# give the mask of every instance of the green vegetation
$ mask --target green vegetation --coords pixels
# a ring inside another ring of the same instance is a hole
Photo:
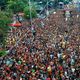
[[[37,16],[37,13],[35,8],[33,7],[35,6],[31,6],[31,7],[31,11],[29,6],[28,6],[27,5],[24,9],[24,12],[25,16],[24,14],[25,18],[30,19],[30,10],[31,12],[31,17],[34,18]]]
[[[11,23],[11,15],[10,17],[11,14],[7,12],[0,11],[0,44],[5,44],[5,39],[7,35],[8,29],[9,31],[9,25],[8,27],[9,23]]]
[[[24,9],[25,5],[28,5],[29,0],[4,0],[0,0],[0,6],[1,10],[4,10],[8,5],[8,9],[9,8],[13,10],[13,12],[23,11],[23,7]],[[38,2],[36,3],[42,2],[42,5],[44,5],[48,2],[46,1],[51,1],[54,5],[54,7],[58,6],[59,1],[60,2],[64,2],[64,4],[66,4],[72,1],[73,0],[30,0],[33,4],[33,2]]]
[[[4,10],[7,5],[7,1],[9,0],[0,0],[0,6],[1,10]]]
[[[25,4],[22,0],[11,0],[7,2],[9,3],[8,4],[7,8],[11,10],[12,10],[13,13],[22,12],[24,10]]]
[[[25,16],[25,18],[29,19],[30,17],[30,9],[29,2],[28,2],[25,0],[9,0],[8,3],[8,4],[7,8],[11,10],[12,10],[13,13],[24,12]],[[33,18],[36,17],[36,13],[37,15],[36,10],[32,3],[31,4],[31,14]]]

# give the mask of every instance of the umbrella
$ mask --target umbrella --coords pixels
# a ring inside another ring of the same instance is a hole
[[[23,25],[19,22],[15,21],[14,22],[9,25],[9,26],[16,27],[21,27]]]

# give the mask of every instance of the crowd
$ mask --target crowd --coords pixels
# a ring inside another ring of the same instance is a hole
[[[76,15],[71,17],[67,17],[68,19],[66,20],[64,13],[64,11],[58,11],[54,14],[52,14],[43,20],[41,19],[37,19],[33,20],[33,24],[32,26],[28,25],[29,26],[24,25],[21,27],[12,29],[12,33],[11,31],[8,35],[8,40],[6,40],[8,44],[7,43],[6,49],[8,50],[12,47],[8,55],[5,56],[0,58],[0,80],[80,80],[80,59],[80,26],[79,19],[78,17],[76,21]]]

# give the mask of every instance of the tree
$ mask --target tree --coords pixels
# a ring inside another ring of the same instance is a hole
[[[31,17],[34,18],[38,15],[37,14],[35,7],[32,5],[30,6],[26,6],[24,9],[24,14],[25,18],[30,19],[30,14],[31,12]],[[30,8],[31,6],[31,10]]]
[[[25,5],[26,5],[25,0],[24,1],[23,3],[23,0],[9,0],[8,3],[8,8],[10,9],[15,13],[19,12],[23,12]]]
[[[0,44],[5,44],[5,39],[7,35],[7,33],[9,29],[8,23],[9,24],[11,22],[10,13],[6,12],[0,11]]]
[[[0,6],[1,10],[4,10],[7,4],[7,0],[0,0]]]

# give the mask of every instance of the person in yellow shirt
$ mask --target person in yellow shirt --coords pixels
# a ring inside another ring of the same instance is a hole
[[[52,69],[50,65],[47,67],[48,76],[49,74],[50,78],[52,74]]]

